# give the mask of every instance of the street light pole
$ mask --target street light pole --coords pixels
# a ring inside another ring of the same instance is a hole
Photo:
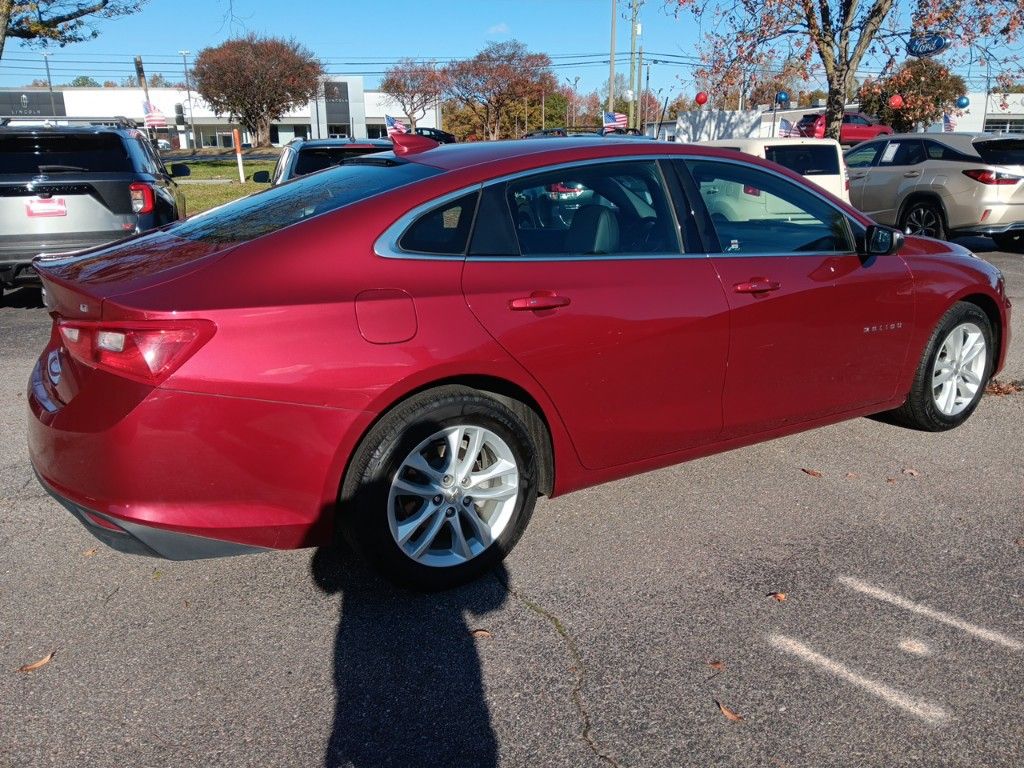
[[[42,55],[43,56],[46,70],[51,107],[51,115],[56,116],[55,100],[51,76],[48,59],[51,54],[50,52],[43,52]]]
[[[566,82],[572,84],[572,93],[570,99],[572,106],[572,118],[571,127],[575,127],[577,107],[576,103],[577,97],[578,82],[582,78],[578,76],[571,80],[567,76],[564,78]],[[567,103],[566,120],[566,126],[570,128],[569,103]]]
[[[189,126],[190,130],[192,147],[197,148],[198,143],[195,131],[194,117],[190,83],[187,61],[187,57],[191,52],[188,50],[182,50],[178,52],[182,56],[183,62],[183,67],[187,92],[187,98],[189,109]]]
[[[611,32],[610,55],[610,68],[607,112],[612,113],[614,109],[615,71],[615,37],[617,4],[617,0],[611,0]]]

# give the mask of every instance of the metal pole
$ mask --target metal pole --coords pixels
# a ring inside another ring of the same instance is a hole
[[[43,56],[46,70],[51,107],[51,115],[56,116],[55,100],[51,76],[48,59],[51,54],[48,52],[43,52],[42,55]]]
[[[649,92],[650,88],[649,82],[650,78],[650,64],[647,64],[646,79],[644,87],[644,101],[642,102],[644,107],[644,132],[646,132],[646,123],[649,117],[647,106],[646,97]]]
[[[638,0],[632,0],[631,11],[631,39],[630,60],[629,83],[628,90],[633,90],[635,86],[636,74],[636,52],[637,28]],[[634,98],[629,100],[628,109],[628,128],[634,128],[636,96],[634,91]]]
[[[987,119],[989,100],[989,96],[991,88],[990,86],[991,68],[990,62],[986,58],[986,72],[985,99],[982,120],[982,131],[984,131]]]
[[[545,92],[542,88],[541,95],[541,112],[542,126],[542,130],[546,130],[546,125],[545,102]]]
[[[611,0],[611,33],[610,56],[609,90],[608,94],[607,112],[612,113],[614,109],[615,71],[615,42],[616,14],[617,10],[616,6],[617,0]]]
[[[179,53],[182,57],[183,61],[183,67],[187,92],[187,98],[189,109],[189,125],[191,138],[192,148],[198,148],[198,142],[195,129],[194,118],[194,113],[191,93],[189,73],[187,63],[187,57],[191,51],[182,49]]]
[[[659,122],[655,129],[655,138],[657,139],[660,133],[661,125],[664,121],[669,99],[666,95],[663,108]]]

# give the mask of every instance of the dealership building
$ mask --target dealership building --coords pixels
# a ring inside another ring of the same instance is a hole
[[[271,126],[271,142],[281,146],[296,138],[323,138],[349,136],[355,138],[376,138],[386,136],[385,115],[401,117],[402,109],[383,92],[365,89],[362,76],[334,76],[322,80],[319,97],[287,113]],[[51,91],[45,88],[0,89],[0,116],[33,120],[51,116],[79,119],[125,117],[144,125],[146,97],[139,87],[56,87]],[[226,115],[217,116],[210,105],[193,90],[190,95],[186,88],[149,88],[149,102],[165,118],[167,127],[155,130],[158,138],[167,138],[174,146],[231,147],[232,129],[239,127],[228,120]],[[440,109],[435,107],[416,123],[425,127],[440,127]],[[243,143],[250,143],[254,139],[243,130]]]

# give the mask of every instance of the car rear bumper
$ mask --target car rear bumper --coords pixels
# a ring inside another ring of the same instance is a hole
[[[333,535],[336,498],[348,451],[370,416],[362,412],[152,388],[95,372],[111,380],[104,385],[94,380],[65,405],[54,401],[45,386],[47,351],[35,367],[29,387],[28,445],[31,462],[44,487],[105,543],[122,550],[177,559],[212,557],[269,549],[292,549],[328,543]]]
[[[37,235],[26,236],[18,235],[0,235],[0,284],[9,285],[20,283],[38,283],[39,279],[31,265],[32,259],[40,254],[74,252],[103,246],[124,238],[132,233],[117,230],[102,232],[58,234],[41,237]]]
[[[1003,224],[983,225],[976,225],[951,229],[950,234],[953,236],[987,236],[997,234],[1024,233],[1024,221]]]

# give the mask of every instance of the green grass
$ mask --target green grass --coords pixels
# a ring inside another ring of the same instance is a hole
[[[252,173],[262,170],[273,172],[274,163],[265,161],[244,162],[244,171],[247,181],[243,185],[238,182],[237,164],[234,160],[190,163],[191,175],[182,180],[181,188],[185,197],[187,214],[192,215],[220,205],[249,194],[269,189],[269,184],[259,184],[251,182]],[[215,184],[188,184],[187,179],[210,180],[225,179],[227,183]]]

